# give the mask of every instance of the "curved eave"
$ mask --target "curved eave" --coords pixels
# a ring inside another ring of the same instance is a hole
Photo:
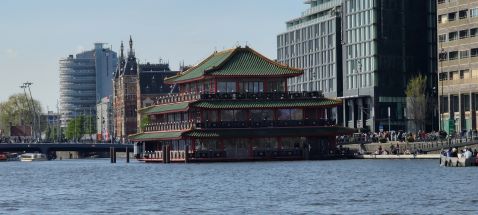
[[[138,142],[139,141],[146,141],[167,140],[175,140],[182,139],[182,135],[189,130],[171,130],[173,131],[169,131],[149,132],[145,132],[134,134],[128,136],[129,140]]]
[[[183,112],[189,110],[190,106],[190,104],[195,101],[183,101],[185,102],[174,103],[170,103],[158,105],[151,106],[146,108],[140,109],[140,113],[143,114],[148,115],[161,114],[179,112]]]

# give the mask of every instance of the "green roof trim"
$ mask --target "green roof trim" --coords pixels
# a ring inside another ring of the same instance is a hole
[[[179,103],[165,104],[161,105],[151,106],[147,108],[141,110],[140,109],[141,113],[149,115],[154,114],[164,113],[166,112],[183,110],[187,109],[189,106],[189,102],[183,102]]]
[[[281,137],[304,136],[333,136],[343,134],[351,134],[357,131],[355,129],[338,126],[325,126],[321,127],[298,127],[276,128],[258,128],[236,129],[216,129],[194,130],[185,133],[184,136],[199,138],[213,138],[236,137]]]
[[[314,107],[321,106],[336,105],[341,104],[341,101],[331,99],[321,98],[319,99],[297,100],[291,100],[287,99],[283,100],[220,100],[206,101],[204,100],[195,102],[191,105],[199,108],[216,109],[239,109],[246,108],[250,109],[259,108],[291,108]]]
[[[239,49],[221,68],[206,73],[208,74],[218,76],[271,76],[294,75],[302,75],[302,70],[293,69],[279,64],[268,59],[256,52],[250,49]]]
[[[130,140],[135,141],[155,140],[168,139],[176,139],[181,138],[181,136],[183,132],[181,131],[170,131],[166,132],[154,132],[142,133],[131,135],[129,137]]]
[[[196,66],[193,67],[183,72],[178,75],[167,78],[165,78],[166,83],[167,82],[180,82],[182,81],[196,79],[201,77],[204,75],[204,71],[219,66],[225,60],[233,53],[234,49],[231,49],[220,52],[217,52],[213,54]]]
[[[303,70],[289,67],[271,60],[262,55],[247,46],[245,47],[238,47],[236,48],[214,53],[199,64],[177,75],[165,79],[165,83],[182,83],[200,79],[207,75],[210,76],[255,76],[259,77],[268,76],[284,76],[289,77],[301,75],[303,74]]]

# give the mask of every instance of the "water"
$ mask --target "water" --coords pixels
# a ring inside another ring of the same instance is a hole
[[[112,165],[108,160],[69,160],[26,163],[16,162],[0,162],[0,214],[442,214],[446,213],[459,214],[478,214],[477,178],[478,168],[440,168],[437,160],[353,160],[331,161],[271,162],[192,164],[147,164],[136,162],[126,164],[123,159]]]

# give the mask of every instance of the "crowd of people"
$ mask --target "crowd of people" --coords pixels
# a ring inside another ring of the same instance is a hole
[[[437,131],[427,132],[420,130],[417,132],[406,132],[401,130],[399,131],[392,131],[370,132],[366,132],[356,133],[352,135],[343,135],[337,137],[337,144],[358,143],[384,143],[389,141],[408,142],[427,142],[443,140],[458,139],[463,139],[468,140],[474,138],[478,138],[478,132],[470,130],[466,131],[456,132],[449,134],[444,131]]]

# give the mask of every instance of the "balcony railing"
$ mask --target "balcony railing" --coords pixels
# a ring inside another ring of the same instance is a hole
[[[252,128],[275,127],[289,127],[312,126],[332,126],[336,124],[334,120],[324,119],[319,120],[285,120],[281,121],[279,120],[273,121],[269,120],[257,121],[232,121],[212,122],[196,123],[195,126],[197,128]]]
[[[182,121],[178,122],[170,122],[150,123],[148,124],[143,128],[145,132],[156,131],[175,130],[185,130],[190,129],[195,125],[193,121]]]
[[[226,100],[247,99],[252,100],[256,99],[265,100],[293,99],[301,99],[322,98],[324,94],[320,91],[312,91],[308,92],[259,92],[255,93],[249,92],[242,92],[220,93],[203,93],[199,94],[193,93],[184,93],[172,94],[156,98],[155,104],[163,104],[180,102],[198,100],[198,99],[205,100]]]

